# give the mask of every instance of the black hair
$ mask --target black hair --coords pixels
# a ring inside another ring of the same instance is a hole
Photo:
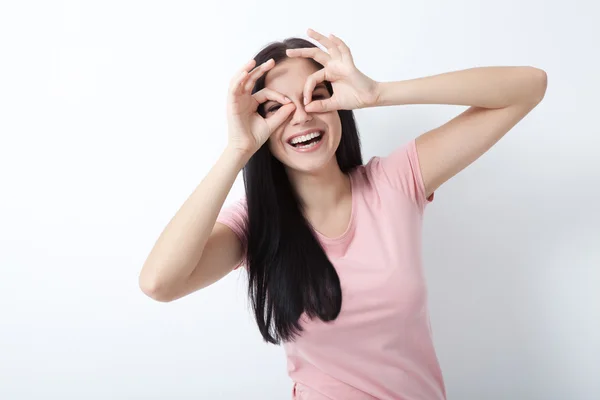
[[[243,169],[243,174],[248,212],[246,261],[248,274],[248,293],[258,326],[265,342],[278,344],[282,341],[292,341],[302,330],[299,320],[304,311],[311,318],[317,317],[324,321],[331,321],[337,318],[342,305],[342,295],[339,277],[321,245],[314,231],[302,213],[298,197],[291,184],[283,164],[272,154],[266,142],[250,159]],[[347,173],[363,163],[357,127],[352,110],[338,110],[342,131],[340,143],[336,152],[336,159],[342,172]],[[286,50],[295,48],[318,47],[314,44],[301,38],[289,38],[283,41],[269,44],[254,57],[257,67],[272,57],[276,63],[287,59]],[[255,84],[252,94],[264,88],[265,78],[264,74]],[[331,83],[326,81],[325,85],[331,96],[333,92]],[[320,68],[324,67],[312,59],[308,59]],[[261,106],[259,113],[265,116]]]

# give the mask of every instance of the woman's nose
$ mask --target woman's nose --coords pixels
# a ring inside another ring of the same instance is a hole
[[[311,114],[306,112],[302,103],[296,105],[296,108],[293,114],[292,124],[299,124],[307,122],[312,120],[312,118],[313,118]]]

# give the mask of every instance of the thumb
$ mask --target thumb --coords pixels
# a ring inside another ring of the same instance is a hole
[[[271,116],[265,119],[271,133],[275,131],[291,114],[295,108],[295,103],[289,103],[282,106]]]

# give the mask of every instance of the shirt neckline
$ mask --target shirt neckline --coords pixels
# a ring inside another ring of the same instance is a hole
[[[344,241],[350,234],[353,230],[355,221],[356,209],[356,201],[357,203],[356,194],[356,184],[354,176],[354,171],[349,172],[351,195],[351,212],[350,219],[345,231],[340,235],[336,237],[330,237],[326,236],[317,230],[313,226],[313,229],[322,241],[327,244],[336,244]]]

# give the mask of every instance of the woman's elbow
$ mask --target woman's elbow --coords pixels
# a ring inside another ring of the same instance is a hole
[[[169,302],[173,300],[172,296],[169,295],[165,289],[164,285],[161,285],[160,281],[153,277],[149,277],[144,275],[145,274],[140,274],[138,281],[139,287],[143,293],[154,300],[161,302]]]
[[[548,79],[546,71],[542,69],[534,67],[530,67],[534,70],[537,91],[536,89],[535,93],[535,98],[537,103],[541,102],[545,95],[548,83]]]

